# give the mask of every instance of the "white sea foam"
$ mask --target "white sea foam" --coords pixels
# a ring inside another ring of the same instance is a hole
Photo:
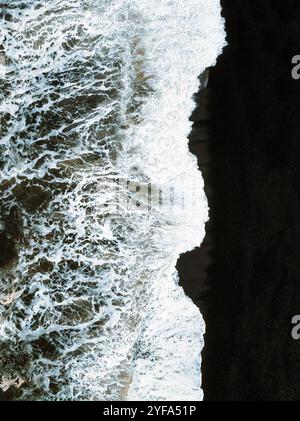
[[[6,17],[1,24],[5,38],[3,44],[5,63],[1,73],[0,111],[1,115],[1,227],[10,233],[11,219],[15,220],[14,234],[17,241],[18,260],[2,270],[0,330],[0,372],[2,388],[15,387],[14,399],[79,399],[202,400],[200,364],[203,344],[204,323],[199,311],[179,286],[175,266],[179,255],[200,245],[204,237],[208,211],[203,180],[195,157],[189,153],[187,137],[191,128],[189,117],[195,105],[191,96],[199,89],[198,75],[214,64],[224,45],[224,32],[219,0],[11,0],[6,2]],[[139,188],[139,206],[135,205],[138,196],[129,197],[126,189]],[[151,187],[152,195],[142,194],[144,186]],[[155,200],[154,191],[161,192],[162,200]]]

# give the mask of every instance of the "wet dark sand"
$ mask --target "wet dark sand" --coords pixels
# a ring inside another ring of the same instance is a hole
[[[300,3],[296,1],[259,1],[222,0],[223,14],[227,22],[226,28],[229,45],[215,68],[211,69],[208,87],[199,93],[197,100],[199,105],[193,116],[194,128],[191,135],[190,150],[198,156],[200,168],[203,172],[211,210],[211,219],[207,227],[207,235],[202,248],[183,256],[178,263],[181,282],[187,293],[201,309],[207,325],[203,358],[203,384],[206,400],[300,400],[300,343],[291,338],[291,318],[300,312],[300,84],[291,77],[292,57],[300,53]]]

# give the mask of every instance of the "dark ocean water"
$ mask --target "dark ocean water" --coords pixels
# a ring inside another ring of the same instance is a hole
[[[175,266],[179,255],[200,245],[204,237],[208,211],[203,179],[195,158],[188,150],[189,117],[195,107],[193,96],[199,88],[199,75],[214,64],[224,45],[225,33],[218,0],[161,1],[157,0],[26,0],[1,2],[0,93],[0,239],[1,243],[0,264],[0,385],[5,400],[120,400],[124,399],[201,400],[201,354],[205,327],[201,313],[178,285],[178,276]]]

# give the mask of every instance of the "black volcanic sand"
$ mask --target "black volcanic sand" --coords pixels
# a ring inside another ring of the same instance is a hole
[[[258,1],[222,0],[229,45],[210,73],[209,87],[200,92],[197,99],[199,105],[192,118],[195,122],[190,141],[190,150],[199,157],[199,166],[204,175],[211,211],[211,220],[207,228],[207,236],[202,248],[183,256],[178,263],[181,282],[187,293],[201,309],[207,325],[202,371],[205,396],[207,401],[224,400],[300,400],[300,343],[291,338],[291,318],[300,312],[300,83],[291,78],[292,57],[300,53],[300,1]]]

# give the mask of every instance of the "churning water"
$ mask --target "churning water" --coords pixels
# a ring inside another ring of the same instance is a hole
[[[13,399],[40,400],[198,400],[202,399],[200,366],[205,326],[199,311],[179,286],[175,266],[179,255],[200,245],[205,233],[208,210],[203,181],[195,157],[189,153],[187,137],[191,128],[189,117],[195,106],[192,96],[199,90],[199,75],[208,67],[214,64],[224,45],[225,36],[219,0],[1,0],[0,75],[0,172],[0,231],[4,250],[1,257],[0,320],[0,387]]]

